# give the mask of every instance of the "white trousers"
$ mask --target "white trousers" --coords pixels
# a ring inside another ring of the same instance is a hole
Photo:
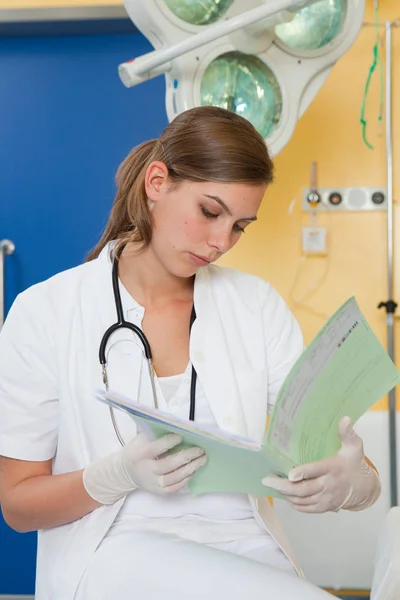
[[[268,550],[269,556],[259,556],[254,548],[249,553],[252,558],[236,555],[234,547],[227,551],[181,539],[175,536],[150,532],[128,532],[121,529],[118,534],[105,538],[93,556],[76,593],[75,600],[137,600],[201,600],[237,600],[263,598],[270,600],[329,600],[332,596],[297,576],[278,548]],[[222,547],[227,544],[216,544]],[[261,564],[268,560],[269,564]]]

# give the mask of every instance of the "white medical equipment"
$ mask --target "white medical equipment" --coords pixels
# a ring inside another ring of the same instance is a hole
[[[286,145],[293,133],[297,121],[309,105],[323,84],[336,61],[348,50],[358,35],[362,22],[365,0],[258,0],[146,0],[124,0],[124,5],[132,21],[154,46],[154,51],[118,66],[121,79],[127,88],[164,73],[166,78],[166,107],[169,121],[181,112],[195,106],[211,104],[232,110],[250,120],[267,141],[271,154],[275,155]]]
[[[381,533],[379,538],[375,562],[373,579],[371,593],[371,600],[398,600],[400,597],[400,507],[393,507],[389,512],[387,516]]]

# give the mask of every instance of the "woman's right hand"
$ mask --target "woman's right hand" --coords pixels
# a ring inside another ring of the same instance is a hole
[[[143,434],[139,434],[129,443],[117,452],[90,464],[83,470],[83,484],[88,494],[95,500],[101,504],[112,504],[132,491],[139,488],[157,495],[167,495],[177,492],[186,486],[191,477],[207,460],[204,450],[198,447],[190,447],[177,452],[165,455],[170,450],[182,442],[182,438],[174,434],[168,434],[156,440],[151,440]]]

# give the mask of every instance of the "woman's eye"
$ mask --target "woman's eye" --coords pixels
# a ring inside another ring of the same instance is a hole
[[[201,206],[201,210],[203,214],[206,218],[216,218],[220,215],[211,212],[206,209],[205,207]]]
[[[213,213],[211,212],[203,206],[201,206],[201,211],[204,216],[208,219],[215,219],[220,216],[219,213]],[[235,232],[244,233],[245,231],[246,230],[237,223],[233,225],[233,231]]]

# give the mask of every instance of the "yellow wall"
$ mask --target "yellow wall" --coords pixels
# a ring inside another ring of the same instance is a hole
[[[365,81],[372,59],[374,32],[373,27],[364,27],[352,48],[335,66],[324,86],[299,122],[294,135],[287,147],[276,158],[276,183],[268,192],[259,215],[259,221],[251,226],[250,231],[221,263],[260,275],[270,281],[287,300],[301,256],[300,232],[302,224],[307,225],[309,216],[301,211],[301,189],[309,185],[310,163],[318,161],[319,186],[386,185],[385,139],[378,132],[377,117],[379,109],[379,75],[374,75],[368,100],[369,138],[375,146],[375,150],[370,150],[363,144],[359,119]],[[386,312],[377,309],[377,303],[387,299],[386,213],[343,213],[328,216],[320,215],[319,222],[328,226],[329,271],[325,282],[309,303],[313,309],[329,315],[349,296],[354,295],[374,331],[386,348]],[[400,27],[393,30],[394,53],[393,63],[393,118],[395,199],[400,199],[400,79]],[[306,261],[296,291],[297,297],[307,291],[324,270],[327,258],[313,258]],[[323,319],[295,308],[294,312],[302,327],[307,343],[323,324]],[[400,16],[400,0],[380,0],[380,21],[393,20]],[[367,0],[366,20],[373,21],[372,0]],[[399,206],[395,206],[395,220],[397,234],[400,227]],[[398,364],[400,364],[400,330],[396,332]],[[400,271],[397,276],[397,298],[400,304]],[[297,199],[292,215],[288,211],[293,199]],[[375,406],[382,409],[387,405],[382,401]],[[400,260],[396,269],[400,270]]]

